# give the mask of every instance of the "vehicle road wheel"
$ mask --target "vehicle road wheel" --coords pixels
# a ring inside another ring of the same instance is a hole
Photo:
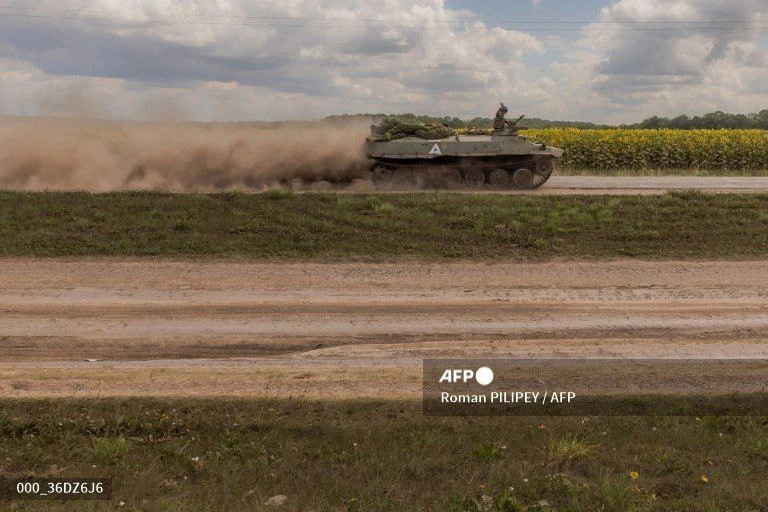
[[[415,185],[415,176],[413,171],[409,169],[396,169],[391,172],[391,176],[389,182],[393,187],[409,188]]]
[[[371,180],[375,183],[385,183],[391,179],[393,172],[385,167],[380,165],[375,165],[371,170]]]
[[[468,187],[475,188],[479,188],[484,184],[485,180],[485,176],[482,170],[478,169],[471,169],[465,172],[465,183]]]
[[[553,172],[554,168],[554,158],[542,158],[535,162],[535,173],[533,183],[525,188],[532,189],[539,188],[549,179]]]
[[[492,170],[489,176],[489,181],[491,185],[495,188],[503,188],[509,184],[510,178],[508,171],[501,168]]]
[[[450,169],[445,172],[443,176],[443,180],[441,184],[446,188],[453,189],[459,189],[463,187],[463,182],[461,172],[457,169]]]
[[[520,168],[515,171],[514,172],[512,180],[516,188],[530,188],[534,183],[534,173],[528,169],[524,168]]]

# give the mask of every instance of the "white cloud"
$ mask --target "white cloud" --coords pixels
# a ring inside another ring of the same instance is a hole
[[[0,17],[0,113],[75,115],[132,118],[174,118],[227,120],[309,118],[347,112],[411,112],[468,116],[491,115],[499,99],[505,100],[512,111],[554,118],[625,122],[651,115],[724,109],[738,111],[758,110],[767,106],[768,58],[754,27],[768,19],[758,0],[617,0],[606,6],[577,42],[563,34],[529,33],[488,26],[468,12],[448,9],[442,0],[357,0],[281,0],[93,0],[88,3],[42,0],[26,11],[50,17]],[[720,26],[680,23],[693,20],[731,21]]]
[[[648,115],[676,115],[683,112],[698,113],[719,109],[746,112],[759,110],[768,106],[768,98],[760,84],[768,81],[765,51],[758,44],[758,28],[766,16],[766,8],[754,0],[620,0],[602,9],[598,21],[585,29],[585,37],[568,53],[570,60],[555,65],[567,78],[567,94],[582,98],[580,108],[591,111],[593,117],[617,121],[637,120]]]
[[[522,103],[547,98],[553,89],[535,87],[538,77],[527,74],[526,57],[545,53],[545,45],[536,37],[516,31],[491,28],[476,20],[464,28],[467,13],[445,8],[442,0],[425,0],[415,3],[404,0],[361,0],[351,7],[347,1],[327,0],[320,2],[309,0],[250,2],[244,0],[130,1],[94,0],[71,19],[6,18],[0,22],[0,49],[18,65],[34,70],[27,90],[16,100],[13,92],[5,91],[5,105],[12,104],[11,111],[44,111],[53,104],[41,100],[73,86],[84,92],[81,99],[104,104],[84,110],[111,116],[124,115],[143,95],[148,98],[173,96],[191,118],[279,118],[304,113],[304,117],[339,112],[402,110],[466,115],[489,114],[498,99],[513,96]],[[36,4],[37,12],[66,12],[59,1],[45,0]],[[242,98],[255,95],[268,99],[245,105]],[[210,86],[215,82],[239,85],[237,89]],[[278,104],[287,95],[301,106]],[[64,106],[73,95],[66,91],[64,101],[54,103]],[[212,96],[212,90],[232,97]],[[225,108],[227,104],[245,108]]]

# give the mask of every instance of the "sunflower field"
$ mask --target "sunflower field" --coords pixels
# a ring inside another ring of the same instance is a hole
[[[564,150],[561,166],[573,169],[603,170],[612,169],[684,169],[723,170],[768,169],[768,131],[756,129],[688,130],[662,129],[602,129],[547,128],[543,129],[526,129],[520,133],[533,140],[541,141]]]

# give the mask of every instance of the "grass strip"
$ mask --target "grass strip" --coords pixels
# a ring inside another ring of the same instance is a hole
[[[709,194],[687,191],[655,196],[543,196],[435,193],[419,194],[293,194],[275,190],[260,194],[177,194],[150,192],[129,192],[98,194],[82,192],[50,193],[0,192],[0,256],[149,256],[234,257],[275,260],[401,260],[444,259],[531,260],[561,257],[596,258],[631,257],[650,258],[762,258],[768,251],[768,194]]]
[[[112,477],[113,502],[64,502],[55,504],[55,510],[261,510],[272,495],[288,496],[283,510],[477,511],[590,510],[760,510],[768,501],[768,424],[765,418],[689,417],[530,417],[442,418],[422,416],[418,402],[400,401],[322,402],[295,400],[176,399],[4,400],[0,409],[1,476]],[[14,510],[52,510],[53,502],[6,502]]]

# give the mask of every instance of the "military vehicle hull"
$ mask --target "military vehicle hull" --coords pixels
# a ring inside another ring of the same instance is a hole
[[[562,156],[562,150],[532,141],[513,130],[506,130],[492,135],[457,135],[442,139],[428,140],[416,137],[409,137],[386,141],[372,137],[366,140],[366,153],[371,162],[371,177],[376,183],[399,182],[418,179],[422,176],[434,175],[435,171],[440,171],[447,186],[456,185],[474,188],[513,188],[530,189],[539,187],[545,183],[553,171],[555,162]],[[374,126],[371,132],[375,134],[378,127]]]

